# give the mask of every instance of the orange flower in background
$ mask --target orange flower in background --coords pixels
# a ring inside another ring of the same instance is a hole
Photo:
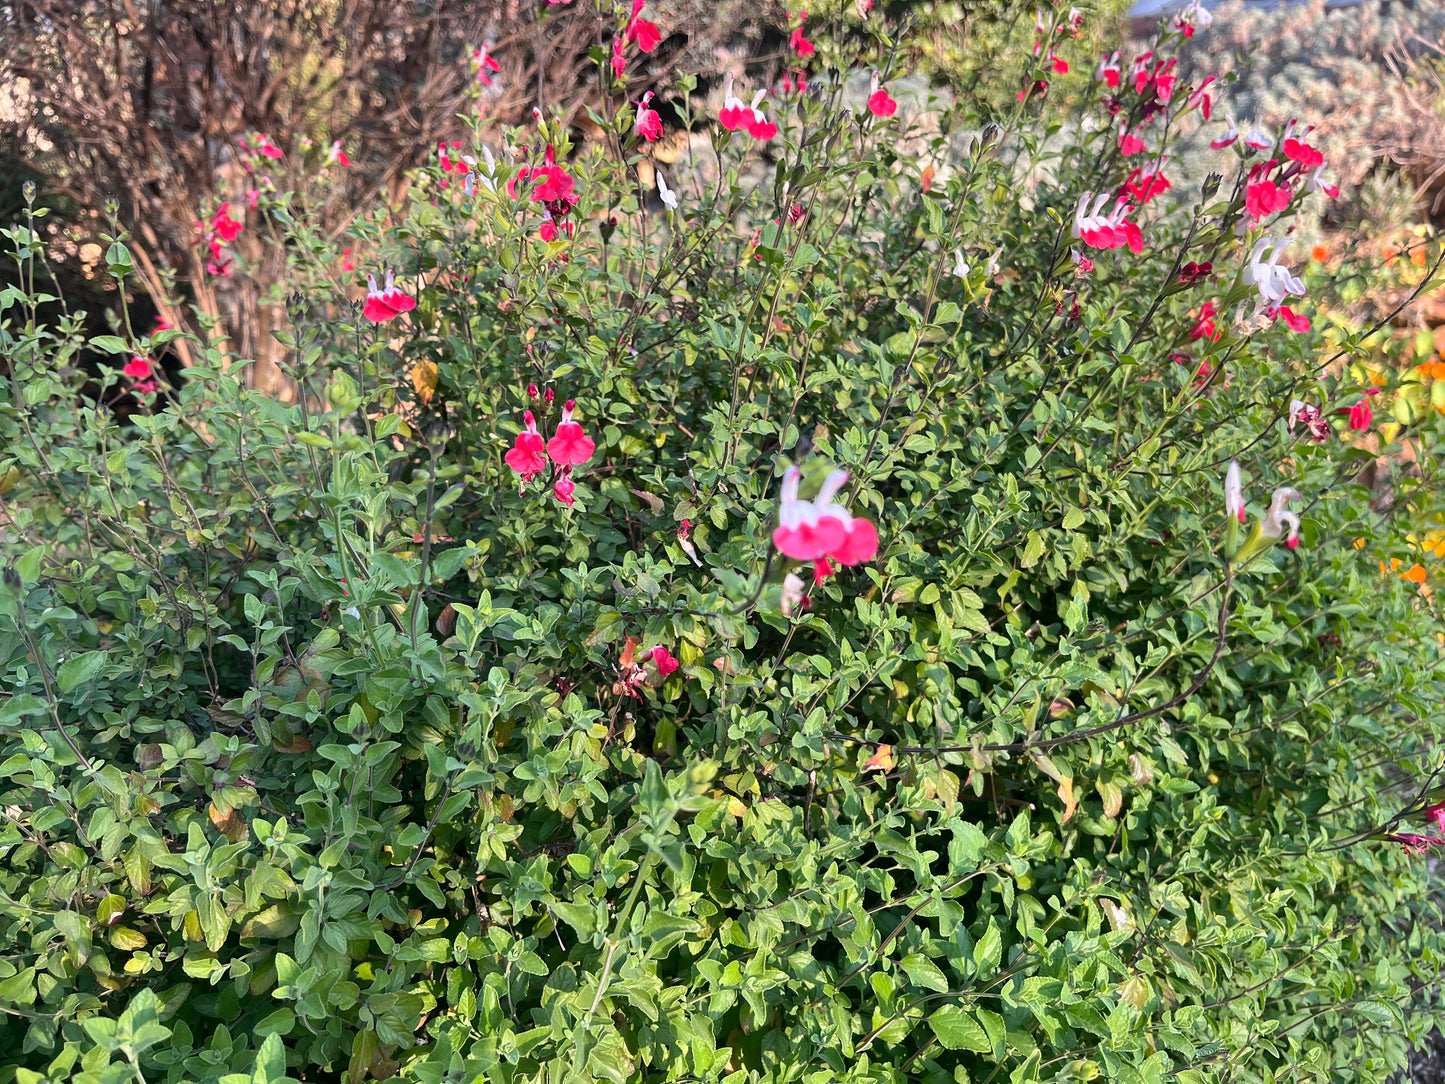
[[[1445,379],[1445,360],[1432,362],[1428,366],[1428,374],[1434,379]]]
[[[1411,263],[1417,267],[1424,267],[1427,259],[1425,250],[1423,246],[1415,246],[1411,252]]]
[[[1324,262],[1328,260],[1329,256],[1329,251],[1323,244],[1316,244],[1311,248],[1310,253],[1311,259],[1317,262]]]
[[[1423,566],[1417,563],[1401,574],[1401,578],[1416,584],[1424,584],[1426,577],[1426,571]]]
[[[1354,546],[1357,550],[1362,550],[1365,545],[1365,539],[1363,537],[1355,539]]]

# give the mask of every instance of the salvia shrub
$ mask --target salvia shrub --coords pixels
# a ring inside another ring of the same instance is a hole
[[[1327,268],[1290,244],[1293,216],[1330,198],[1331,172],[1300,116],[1229,125],[1226,87],[1178,82],[1176,60],[1211,20],[1197,5],[1163,27],[1148,56],[1076,54],[1077,12],[1043,12],[1002,123],[981,125],[969,102],[906,97],[885,20],[851,3],[800,22],[782,87],[742,73],[710,101],[683,75],[667,97],[692,137],[668,138],[653,100],[627,101],[626,75],[657,38],[646,10],[602,11],[596,63],[611,94],[598,141],[579,147],[549,117],[503,132],[474,115],[389,204],[362,208],[343,239],[310,228],[303,191],[262,183],[198,210],[212,274],[246,274],[229,245],[240,230],[265,231],[290,262],[284,321],[292,401],[251,392],[217,332],[131,326],[89,340],[44,284],[43,208],[4,231],[22,285],[5,290],[3,700],[0,704],[0,1058],[15,1081],[795,1081],[1382,1080],[1434,1026],[1441,942],[1427,861],[1441,834],[1442,659],[1432,591],[1438,410],[1396,411],[1404,379],[1369,363],[1373,329],[1344,319]],[[1203,127],[1213,177],[1185,201],[1167,178],[1174,138]],[[251,177],[280,177],[293,150],[242,132]],[[133,265],[119,227],[102,260],[123,296]],[[173,381],[159,362],[183,334],[197,363]],[[81,360],[102,356],[100,394],[81,398]],[[1057,80],[1074,79],[1078,106],[1058,112]]]

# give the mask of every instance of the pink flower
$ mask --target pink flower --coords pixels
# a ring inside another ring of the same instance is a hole
[[[1166,103],[1170,101],[1177,76],[1173,75],[1173,70],[1177,64],[1177,58],[1172,58],[1166,62],[1162,61],[1157,62],[1154,70],[1153,77],[1156,87],[1156,97],[1159,102]]]
[[[1125,183],[1124,189],[1141,205],[1171,189],[1172,185],[1162,173],[1162,160],[1150,162],[1144,166],[1132,171]]]
[[[523,485],[545,470],[547,462],[543,439],[537,429],[534,414],[527,410],[524,414],[525,429],[517,435],[514,446],[504,457],[508,467],[521,477]]]
[[[1287,185],[1279,185],[1269,180],[1262,180],[1246,185],[1245,206],[1247,213],[1257,219],[1261,219],[1288,206],[1291,198],[1291,191]]]
[[[211,232],[223,240],[228,242],[233,241],[242,232],[243,223],[232,218],[229,213],[229,200],[221,204],[211,224]]]
[[[665,678],[680,668],[680,662],[670,652],[666,646],[658,645],[643,653],[649,656],[657,666],[660,675]]]
[[[1127,157],[1143,152],[1146,148],[1144,141],[1133,133],[1126,129],[1120,132],[1119,146],[1122,156]]]
[[[1429,819],[1434,819],[1442,831],[1445,831],[1445,802],[1428,807],[1422,811],[1422,815]]]
[[[253,132],[239,139],[238,142],[243,149],[258,153],[269,159],[279,159],[283,156],[283,152],[271,143],[267,135]]]
[[[574,494],[575,484],[565,472],[554,482],[554,497],[568,507],[572,507],[575,502]]]
[[[559,465],[564,467],[583,463],[592,456],[595,450],[595,443],[585,435],[580,424],[571,419],[576,403],[569,399],[563,408],[562,417],[552,438],[547,444],[546,451]]]
[[[635,131],[648,142],[656,141],[662,136],[663,130],[659,114],[648,106],[654,95],[649,90],[638,104],[635,122]]]
[[[500,65],[489,53],[489,46],[472,49],[472,63],[476,71],[476,77],[478,82],[488,87],[492,86],[493,82],[488,72],[500,72]]]
[[[555,164],[553,147],[549,144],[546,149],[544,165],[536,167],[522,167],[508,183],[507,189],[510,196],[516,198],[519,183],[531,180],[531,202],[563,205],[564,209],[576,204],[581,197],[574,191],[574,180],[563,167]]]
[[[806,18],[806,13],[799,13],[799,26],[792,31],[789,44],[799,58],[805,59],[815,55],[815,45],[804,36],[803,25]]]
[[[610,63],[614,72],[615,78],[621,79],[625,73],[627,62],[624,52],[624,42],[622,38],[614,38],[612,45],[612,55]]]
[[[348,273],[357,270],[351,258],[352,248],[353,247],[349,246],[343,250],[341,264],[341,272]]]
[[[1320,444],[1327,440],[1331,431],[1319,408],[1299,400],[1291,400],[1288,428],[1292,431],[1296,421],[1303,423],[1309,436]]]
[[[1202,338],[1217,342],[1220,334],[1216,321],[1219,311],[1212,300],[1204,303],[1193,327],[1190,333],[1190,339],[1194,341]]]
[[[644,4],[639,2],[634,2],[632,17],[626,31],[627,39],[636,43],[640,51],[645,54],[651,53],[657,46],[661,39],[660,31],[655,24],[639,17]]]
[[[1293,331],[1301,334],[1310,331],[1311,323],[1308,317],[1294,312],[1289,306],[1281,305],[1276,308],[1266,309],[1267,316],[1282,318],[1288,327]]]
[[[878,74],[875,72],[872,78],[871,89],[867,104],[868,109],[875,117],[884,118],[891,117],[896,113],[898,106],[897,102],[890,96],[886,90],[880,87]]]
[[[338,164],[344,168],[351,166],[351,161],[342,148],[339,140],[335,140],[327,154],[326,160],[328,164]]]
[[[134,378],[142,378],[149,377],[152,372],[152,363],[144,357],[134,356],[123,368],[123,372],[126,376]]]
[[[1055,74],[1066,74],[1069,70],[1068,62],[1051,51],[1045,59],[1045,63],[1053,68]]]
[[[1307,169],[1322,166],[1325,160],[1321,152],[1309,144],[1292,136],[1286,137],[1282,142],[1281,148],[1286,158],[1299,163]]]
[[[1349,413],[1349,426],[1350,430],[1362,431],[1367,430],[1371,427],[1373,416],[1368,398],[1364,398],[1351,407]]]
[[[368,275],[368,294],[363,307],[363,317],[374,323],[385,322],[415,308],[416,302],[399,288],[394,285],[394,272],[387,271],[385,290],[379,290],[374,276]]]
[[[154,318],[156,326],[152,334],[175,329],[163,316],[159,315]]]

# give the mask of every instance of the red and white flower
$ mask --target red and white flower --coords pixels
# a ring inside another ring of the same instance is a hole
[[[363,317],[374,323],[386,322],[416,307],[416,301],[394,284],[394,272],[387,271],[385,289],[378,289],[375,277],[368,274],[368,293],[363,308]]]
[[[1148,161],[1144,166],[1132,170],[1126,181],[1123,189],[1141,206],[1172,188],[1172,184],[1163,174],[1164,158]]]
[[[1073,235],[1090,247],[1112,249],[1127,245],[1136,254],[1142,252],[1143,245],[1141,232],[1138,226],[1126,218],[1132,209],[1123,196],[1118,198],[1114,208],[1107,216],[1101,212],[1111,196],[1104,192],[1095,197],[1090,191],[1081,195],[1076,208]],[[1094,202],[1091,210],[1089,202],[1092,198]]]
[[[1327,164],[1323,162],[1314,168],[1305,184],[1305,188],[1307,192],[1322,191],[1331,198],[1338,198],[1340,189],[1335,185],[1329,184],[1323,180],[1321,175]]]
[[[785,472],[779,509],[779,525],[773,533],[774,544],[784,555],[802,561],[836,562],[842,565],[853,565],[870,560],[877,554],[878,542],[876,527],[868,520],[853,516],[833,499],[847,479],[845,471],[831,471],[814,501],[801,500],[797,495],[801,474],[795,465]],[[825,571],[820,564],[818,572],[826,576],[831,570],[831,564]]]
[[[825,556],[843,544],[846,533],[843,523],[833,516],[822,516],[814,503],[797,497],[802,473],[793,465],[784,473],[778,515],[779,523],[772,536],[776,548],[786,556],[802,561],[810,561]]]
[[[1155,54],[1151,51],[1147,51],[1135,58],[1131,72],[1131,77],[1137,94],[1142,95],[1150,80],[1149,62]]]
[[[1200,0],[1191,0],[1191,2],[1179,11],[1175,20],[1175,27],[1182,32],[1185,38],[1192,38],[1196,31],[1206,29],[1213,23],[1214,17],[1203,5]]]
[[[1237,125],[1231,114],[1225,114],[1228,127],[1223,135],[1211,141],[1210,145],[1212,149],[1222,149],[1233,144],[1239,139],[1240,135]]]
[[[1212,105],[1212,93],[1209,86],[1218,78],[1214,75],[1209,75],[1189,95],[1187,101],[1187,109],[1199,108],[1203,120],[1207,121],[1211,119]]]
[[[876,528],[869,520],[853,516],[833,499],[848,479],[847,471],[835,470],[828,475],[814,501],[820,517],[830,517],[842,523],[844,531],[844,541],[825,555],[823,561],[831,560],[845,566],[852,566],[871,560],[877,553],[879,540]]]
[[[327,164],[334,164],[339,165],[345,168],[351,166],[351,161],[342,148],[340,140],[335,140],[331,146],[327,153],[326,160]]]
[[[1114,89],[1120,87],[1121,77],[1120,51],[1116,50],[1110,55],[1106,55],[1101,61],[1097,74],[1109,88]]]
[[[1266,150],[1274,145],[1274,138],[1261,129],[1257,116],[1250,131],[1244,138],[1245,145],[1254,150]]]

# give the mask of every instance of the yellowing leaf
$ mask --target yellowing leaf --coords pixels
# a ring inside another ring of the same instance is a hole
[[[428,403],[433,396],[438,385],[439,373],[437,364],[429,360],[423,360],[416,363],[411,370],[410,378],[418,399],[424,403]]]
[[[112,946],[123,951],[137,951],[146,947],[147,941],[145,935],[134,929],[122,926],[112,928],[109,934],[109,939]]]
[[[1077,804],[1073,788],[1073,778],[1066,777],[1060,781],[1058,788],[1058,796],[1065,806],[1065,811],[1060,823],[1067,823],[1071,818],[1076,810]]]
[[[884,744],[879,746],[872,756],[864,763],[864,771],[877,770],[887,772],[892,770],[895,766],[896,762],[893,752],[893,746]]]
[[[1110,782],[1101,782],[1096,785],[1103,802],[1103,809],[1106,816],[1112,818],[1117,817],[1122,807],[1123,794],[1122,790],[1117,784]]]

